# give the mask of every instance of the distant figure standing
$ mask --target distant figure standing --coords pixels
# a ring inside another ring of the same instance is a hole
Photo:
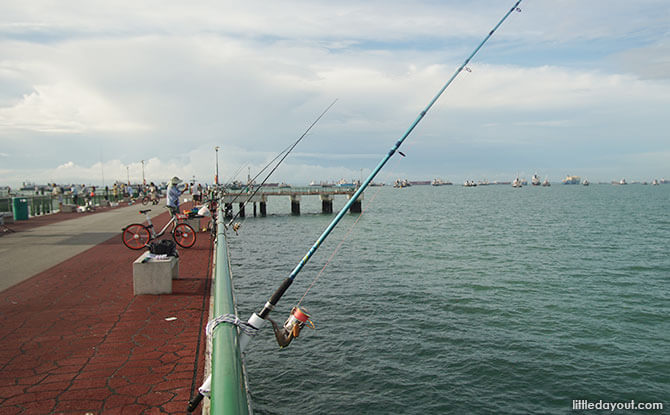
[[[158,190],[154,182],[150,182],[149,188],[149,192],[150,198],[153,204],[157,204],[159,199],[158,196]]]
[[[175,175],[170,181],[167,190],[167,206],[172,216],[176,215],[179,211],[179,197],[185,190],[178,185],[183,181],[176,176]]]
[[[60,210],[62,209],[63,197],[63,191],[59,185],[55,183],[53,185],[52,196],[58,200],[58,209]]]
[[[197,187],[194,188],[192,192],[193,196],[193,201],[198,203],[201,202],[202,188],[201,184],[198,184]]]
[[[78,186],[73,184],[70,191],[73,199],[73,204],[76,206],[78,206]]]

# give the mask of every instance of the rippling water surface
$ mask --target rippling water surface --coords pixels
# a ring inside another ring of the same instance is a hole
[[[548,188],[492,186],[474,188],[417,186],[404,189],[372,188],[366,192],[363,206],[366,210],[351,235],[303,302],[317,324],[317,331],[306,330],[287,349],[279,350],[269,326],[251,343],[246,359],[254,411],[261,414],[328,413],[348,414],[511,413],[569,413],[573,399],[617,401],[670,402],[670,186],[555,185]],[[316,240],[335,215],[320,215],[320,200],[303,196],[301,217],[291,217],[288,197],[270,200],[267,218],[246,218],[239,235],[229,238],[239,313],[245,317],[260,308]],[[283,322],[356,218],[348,214],[296,279],[271,317]],[[335,200],[335,209],[344,205],[344,197]]]

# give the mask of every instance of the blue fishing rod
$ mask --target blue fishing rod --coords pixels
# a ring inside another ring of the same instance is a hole
[[[382,159],[328,226],[302,259],[265,304],[259,313],[254,313],[244,325],[248,328],[259,330],[263,326],[269,315],[296,277],[353,204],[388,161],[397,152],[404,156],[398,149],[439,98],[454,80],[467,66],[472,59],[513,11],[521,11],[518,7],[522,0],[518,0],[514,5],[493,28],[483,40],[473,51],[420,113],[407,130]],[[300,329],[306,324],[310,324],[309,317],[304,311],[296,307],[292,310],[290,315],[282,327],[271,320],[278,343],[282,347],[286,347],[298,334]],[[240,350],[244,351],[251,338],[248,334],[249,330],[243,330],[240,337]]]

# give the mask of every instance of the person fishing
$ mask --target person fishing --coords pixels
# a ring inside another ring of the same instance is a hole
[[[151,201],[153,204],[157,204],[159,200],[158,194],[158,190],[154,182],[151,182],[149,186],[149,193]]]
[[[179,211],[179,197],[186,189],[178,185],[183,181],[176,176],[175,175],[170,181],[167,190],[167,207],[172,215],[170,216],[175,216]]]

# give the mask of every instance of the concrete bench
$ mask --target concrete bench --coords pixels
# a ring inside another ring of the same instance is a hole
[[[61,207],[61,212],[70,213],[76,212],[77,210],[77,206],[72,204],[63,204]]]
[[[202,228],[201,227],[201,219],[203,219],[203,217],[199,216],[195,217],[186,219],[182,222],[187,224],[193,228],[195,232],[201,232]]]
[[[170,256],[165,259],[160,259],[150,258],[150,252],[146,250],[133,264],[133,285],[134,295],[149,294],[170,294],[172,291],[172,280],[178,278],[178,268],[179,261],[177,257]]]

